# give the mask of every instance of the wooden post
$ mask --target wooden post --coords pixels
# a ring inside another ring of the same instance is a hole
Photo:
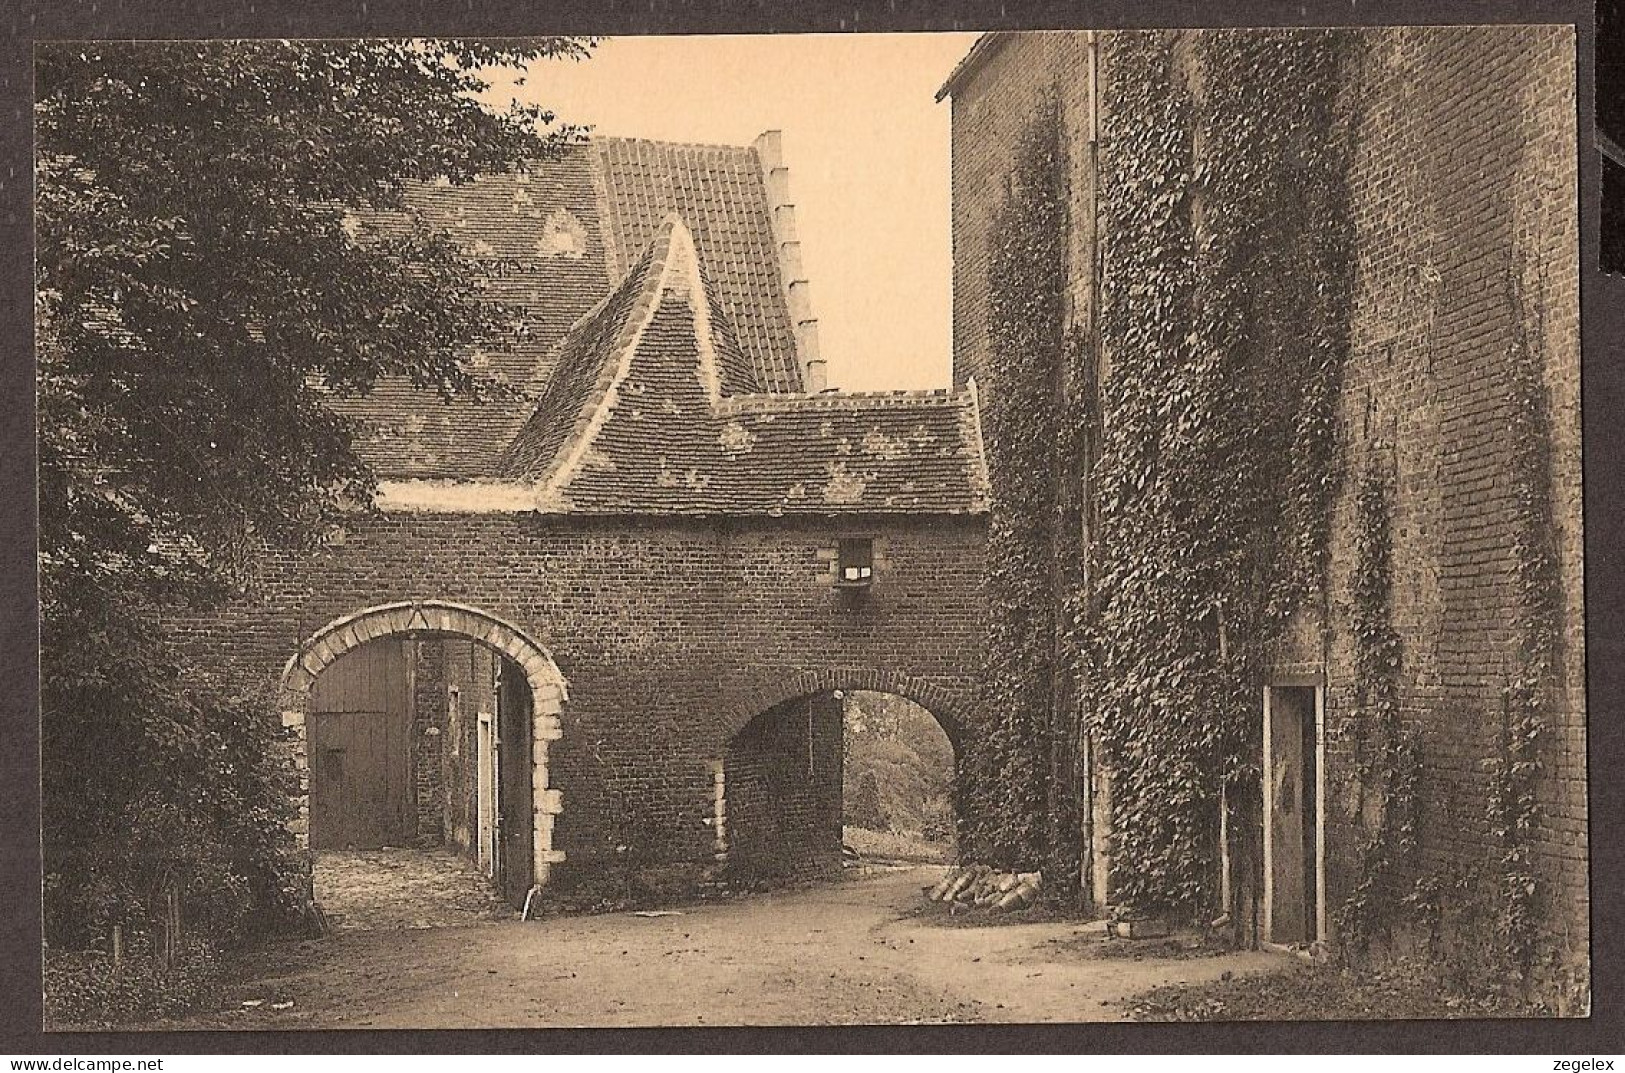
[[[1275,806],[1272,782],[1274,760],[1272,742],[1272,692],[1267,684],[1263,689],[1261,793],[1262,841],[1262,919],[1260,927],[1260,940],[1274,941],[1272,916],[1273,890],[1273,846],[1272,819]]]
[[[1220,887],[1220,898],[1221,912],[1226,914],[1233,913],[1232,898],[1231,863],[1227,787],[1221,784],[1219,803]]]

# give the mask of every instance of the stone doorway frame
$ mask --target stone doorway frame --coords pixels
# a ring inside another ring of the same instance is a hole
[[[452,636],[481,642],[522,668],[532,693],[532,888],[546,885],[552,865],[563,862],[565,853],[553,847],[554,826],[563,809],[562,792],[549,786],[549,751],[551,743],[562,738],[561,714],[568,697],[566,681],[549,652],[515,625],[473,607],[439,600],[417,600],[375,605],[331,621],[303,642],[282,669],[279,693],[282,726],[292,732],[291,752],[298,775],[298,813],[288,826],[308,853],[310,777],[308,751],[308,719],[311,690],[322,671],[347,652],[369,642],[388,637]]]

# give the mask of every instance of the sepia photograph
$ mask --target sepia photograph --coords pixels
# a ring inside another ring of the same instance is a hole
[[[47,1032],[804,1026],[1586,1018],[1593,1008],[1581,439],[1579,44],[1574,24],[1028,30],[506,38],[396,37],[34,41],[34,271],[44,1028]]]

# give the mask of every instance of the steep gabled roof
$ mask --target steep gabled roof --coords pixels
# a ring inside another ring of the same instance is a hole
[[[481,402],[441,399],[402,380],[385,380],[364,398],[333,400],[334,408],[362,423],[359,451],[382,478],[463,480],[494,477],[565,353],[559,346],[570,329],[621,285],[669,212],[682,213],[715,279],[711,299],[739,333],[721,365],[725,393],[799,391],[800,370],[761,165],[752,147],[682,145],[607,138],[564,150],[557,158],[536,161],[513,173],[482,177],[462,186],[424,185],[408,192],[410,209],[446,231],[483,267],[478,281],[488,295],[524,309],[523,334],[505,348],[479,355],[475,365],[520,394]],[[386,234],[392,224],[385,218],[367,223]]]
[[[648,282],[651,270],[658,275],[662,267],[654,264],[655,247],[651,244],[618,288],[571,329],[557,349],[551,376],[541,391],[536,405],[504,453],[496,471],[499,475],[537,477],[554,463],[567,443],[585,431],[592,409],[613,387],[614,366],[609,358],[627,348],[649,301]]]
[[[547,380],[555,348],[568,329],[610,291],[611,283],[592,172],[591,153],[580,147],[511,173],[482,177],[460,187],[423,185],[407,191],[408,208],[450,235],[482,267],[476,280],[487,296],[523,309],[522,334],[503,347],[474,355],[474,367],[520,392]],[[363,424],[357,449],[381,477],[462,478],[488,475],[529,408],[522,396],[478,403],[464,398],[447,401],[400,378],[382,381],[364,398],[334,400],[333,408]],[[387,235],[398,224],[388,218],[366,220],[369,229]]]
[[[715,297],[693,234],[676,214],[667,217],[620,287],[576,325],[559,346],[554,375],[497,468],[510,494],[517,484],[531,489],[521,498],[530,508],[553,513],[671,515],[765,515],[877,513],[974,513],[985,510],[987,493],[974,395],[968,391],[850,394],[727,393],[724,382],[741,355],[726,309]]]
[[[761,163],[753,147],[677,144],[634,139],[605,139],[597,143],[606,232],[613,237],[609,255],[612,267],[625,264],[650,244],[668,216],[678,214],[688,228],[713,285],[711,293],[735,331],[741,351],[750,359],[756,390],[775,393],[800,391],[803,385],[780,266]]]

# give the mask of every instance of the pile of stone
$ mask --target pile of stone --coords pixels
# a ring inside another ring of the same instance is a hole
[[[1020,873],[996,871],[987,865],[967,865],[953,868],[935,885],[926,890],[926,896],[930,901],[956,905],[968,905],[1000,911],[1024,908],[1035,902],[1041,887],[1041,872]]]

